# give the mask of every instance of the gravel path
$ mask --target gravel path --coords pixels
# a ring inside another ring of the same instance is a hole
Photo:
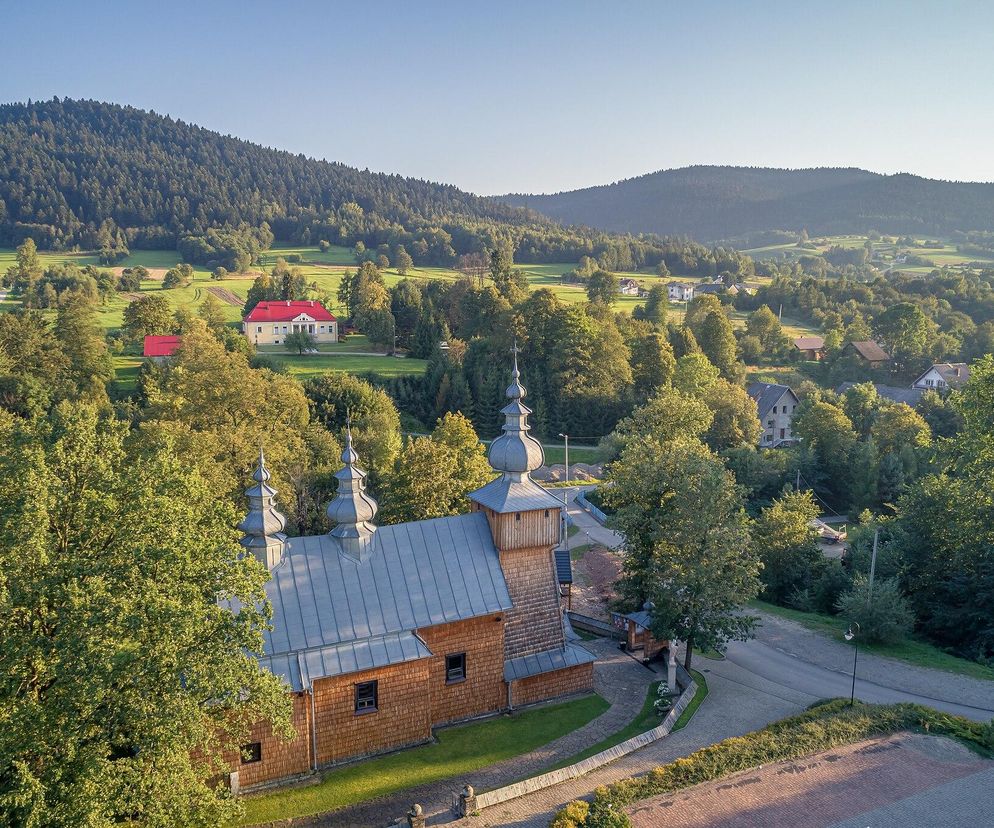
[[[944,701],[994,710],[994,683],[949,672],[920,667],[860,650],[858,661],[858,677],[877,684]],[[853,651],[850,646],[810,630],[795,622],[756,610],[762,621],[756,633],[756,639],[795,658],[838,672],[852,673]]]
[[[453,798],[468,781],[479,791],[495,788],[534,774],[599,742],[627,725],[642,708],[649,683],[662,677],[618,649],[616,643],[598,639],[582,643],[598,657],[594,670],[595,691],[612,704],[609,710],[583,727],[529,753],[509,759],[470,774],[406,790],[396,795],[375,800],[325,815],[300,819],[286,823],[295,826],[320,826],[324,828],[363,828],[388,825],[393,819],[403,816],[414,802],[421,803],[429,820],[429,824],[442,824],[452,821],[450,806]]]

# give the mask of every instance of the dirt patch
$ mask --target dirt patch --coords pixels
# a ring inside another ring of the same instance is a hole
[[[216,298],[228,305],[240,307],[244,304],[243,300],[231,291],[220,287],[207,287],[206,290]]]
[[[120,295],[127,298],[130,301],[134,301],[139,300],[143,298],[143,294],[135,292],[121,292]]]
[[[574,546],[574,559],[573,563],[574,579],[571,604],[573,611],[593,617],[608,620],[610,616],[608,605],[616,596],[614,585],[621,573],[622,565],[620,556],[602,546],[594,544],[585,546]]]

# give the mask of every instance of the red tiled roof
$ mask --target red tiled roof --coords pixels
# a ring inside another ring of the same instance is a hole
[[[263,301],[258,303],[243,321],[250,322],[279,322],[290,321],[297,318],[300,314],[305,313],[316,321],[335,321],[336,317],[329,312],[320,302],[309,300],[298,300],[294,301]]]
[[[148,357],[162,357],[174,355],[176,351],[182,343],[182,336],[168,335],[151,336],[144,336],[144,345],[143,356]]]

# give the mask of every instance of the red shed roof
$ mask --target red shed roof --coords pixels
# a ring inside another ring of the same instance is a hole
[[[182,337],[174,335],[162,335],[158,336],[144,336],[144,345],[143,356],[148,357],[161,357],[174,355],[176,351],[182,343]]]
[[[299,300],[295,301],[260,301],[245,318],[245,322],[276,322],[291,321],[303,313],[318,321],[335,321],[335,317],[319,302],[311,300]]]

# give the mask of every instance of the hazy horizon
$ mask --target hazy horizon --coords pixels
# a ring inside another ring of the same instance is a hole
[[[415,7],[373,2],[358,8],[303,2],[281,4],[279,17],[264,8],[225,2],[146,8],[111,1],[98,8],[63,8],[54,3],[4,4],[7,29],[21,35],[0,54],[0,99],[9,102],[67,97],[96,99],[151,110],[249,141],[357,167],[444,182],[482,195],[552,193],[607,184],[661,170],[704,165],[782,168],[855,167],[885,174],[904,172],[935,179],[981,182],[994,181],[994,157],[986,146],[994,125],[991,97],[994,63],[987,58],[985,34],[994,29],[994,6],[963,0],[951,3],[908,3],[768,4],[760,9],[719,1],[693,6],[634,2],[610,11],[591,3],[510,4],[496,9],[433,1]]]

